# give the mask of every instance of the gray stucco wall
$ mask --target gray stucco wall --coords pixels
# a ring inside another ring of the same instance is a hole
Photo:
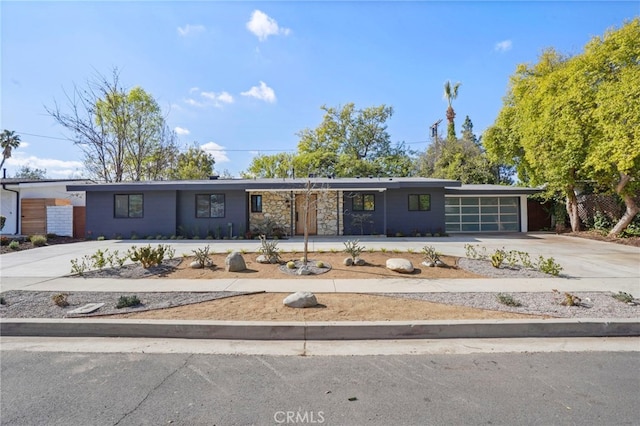
[[[139,237],[154,236],[158,235],[169,236],[176,234],[176,191],[132,192],[125,191],[111,192],[88,192],[86,194],[86,236],[93,239],[102,236],[109,238],[115,238],[119,235],[123,238],[130,238],[133,233]],[[143,218],[115,218],[114,206],[115,200],[114,194],[138,194],[143,193]]]
[[[179,234],[191,238],[196,235],[203,239],[209,235],[215,237],[229,237],[229,229],[228,224],[232,222],[232,236],[241,236],[246,232],[248,221],[248,200],[246,191],[215,191],[200,190],[198,191],[179,191],[177,198],[177,219],[176,223]],[[225,213],[223,218],[196,218],[196,194],[213,194],[225,194]]]
[[[344,216],[343,214],[344,228],[344,235],[379,235],[385,233],[384,224],[384,194],[381,192],[345,192],[343,196]],[[368,195],[374,195],[375,210],[371,211],[353,211],[353,197],[357,194]],[[359,224],[354,222],[355,216],[359,215],[367,216],[361,228]]]

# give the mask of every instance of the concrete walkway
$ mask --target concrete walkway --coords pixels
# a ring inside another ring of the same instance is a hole
[[[213,251],[220,253],[229,250],[257,251],[260,242],[244,240],[209,240],[129,241],[119,240],[93,241],[44,247],[0,256],[0,290],[67,291],[168,292],[175,291],[248,291],[291,292],[295,291],[372,293],[383,292],[546,292],[556,289],[563,291],[624,291],[637,296],[640,292],[640,248],[552,234],[504,234],[500,235],[462,235],[438,238],[360,238],[360,244],[368,248],[406,251],[410,249],[419,252],[423,246],[433,246],[440,252],[448,255],[465,256],[465,244],[484,246],[490,252],[499,248],[526,251],[535,259],[540,255],[553,258],[563,266],[562,276],[537,279],[424,279],[407,278],[387,279],[232,279],[198,280],[157,279],[149,280],[101,279],[86,279],[68,276],[71,270],[71,260],[95,253],[99,249],[124,253],[132,246],[167,244],[174,248],[177,256],[191,254],[194,249],[209,245]],[[341,249],[349,238],[340,237],[329,238],[315,237],[310,240],[309,251]],[[280,240],[278,247],[283,251],[302,250],[303,239]]]

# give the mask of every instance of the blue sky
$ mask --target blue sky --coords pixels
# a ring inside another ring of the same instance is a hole
[[[79,177],[83,172],[81,151],[65,138],[71,135],[46,114],[45,107],[65,103],[65,91],[71,92],[74,84],[82,87],[98,73],[108,75],[117,66],[124,87],[140,86],[156,98],[184,146],[197,143],[216,156],[216,170],[238,175],[258,152],[294,151],[298,141],[296,133],[305,128],[314,128],[322,121],[321,105],[340,106],[352,101],[360,108],[383,104],[393,106],[394,113],[387,126],[393,142],[406,142],[412,149],[423,151],[428,147],[430,124],[444,118],[447,105],[442,96],[444,81],[462,82],[455,106],[457,131],[468,114],[478,136],[496,119],[511,75],[519,63],[534,63],[542,50],[550,46],[566,54],[578,54],[590,39],[640,14],[640,2],[552,2],[341,2],[215,2],[211,1],[63,2],[1,1],[1,128],[17,131],[23,143],[5,164],[9,177],[22,165],[45,169],[49,178]]]

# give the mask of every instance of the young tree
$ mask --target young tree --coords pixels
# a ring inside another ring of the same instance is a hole
[[[251,163],[247,171],[241,173],[242,177],[247,178],[284,178],[293,177],[294,167],[293,160],[295,155],[283,152],[271,155],[259,155],[253,158]]]
[[[204,151],[196,143],[184,152],[178,155],[176,167],[173,169],[170,178],[177,180],[197,180],[208,179],[213,173],[213,169],[215,162],[213,155]]]
[[[172,158],[166,151],[175,151],[175,136],[168,130],[160,108],[152,96],[139,87],[129,90],[121,87],[118,70],[114,68],[110,81],[106,76],[98,75],[94,80],[87,82],[87,89],[80,89],[75,85],[72,95],[67,95],[67,111],[63,110],[56,102],[52,108],[45,108],[56,122],[71,132],[74,143],[83,150],[86,168],[93,177],[108,182],[137,181],[147,178],[159,178],[152,171],[169,170]],[[164,159],[168,161],[164,164],[157,164]]]
[[[444,97],[447,101],[448,105],[446,112],[446,117],[448,121],[447,134],[447,139],[456,139],[455,125],[454,122],[455,116],[455,112],[452,106],[452,101],[456,99],[458,95],[458,90],[461,85],[460,81],[452,85],[450,81],[446,81],[444,85]]]
[[[0,146],[2,149],[2,160],[0,163],[0,170],[7,159],[11,157],[12,153],[12,150],[18,148],[20,144],[21,140],[19,135],[15,134],[15,132],[4,129],[2,133],[0,133]]]

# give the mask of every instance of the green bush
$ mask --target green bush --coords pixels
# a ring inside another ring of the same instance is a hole
[[[160,265],[164,259],[166,254],[172,257],[173,250],[168,246],[160,244],[155,248],[153,248],[149,245],[139,248],[132,246],[129,250],[129,256],[132,261],[136,262],[140,262],[143,268],[147,269],[153,266]]]
[[[548,274],[555,276],[558,276],[563,269],[560,264],[556,263],[554,257],[546,258],[542,257],[544,256],[539,256],[538,261],[537,269],[542,272]]]
[[[47,237],[43,235],[34,235],[30,237],[30,241],[34,246],[39,247],[45,246],[47,242]]]
[[[606,231],[610,229],[612,225],[610,220],[609,219],[604,213],[600,211],[596,211],[594,215],[593,222],[593,228],[596,230],[602,231]]]
[[[343,243],[345,246],[344,252],[350,255],[355,265],[355,261],[365,249],[365,247],[359,245],[359,240],[355,239],[357,240],[349,240]]]
[[[634,297],[630,294],[625,292],[620,291],[616,294],[612,294],[612,297],[617,300],[624,303],[630,303],[634,301]]]
[[[514,307],[519,307],[523,305],[511,295],[510,294],[498,293],[496,297],[499,302],[504,305]]]
[[[491,263],[494,268],[500,268],[500,267],[507,256],[507,254],[504,249],[497,249],[493,254],[491,257]]]
[[[422,248],[422,251],[424,255],[426,260],[434,264],[435,264],[440,261],[440,255],[433,246],[426,246]]]
[[[200,267],[204,268],[210,262],[209,258],[209,254],[210,246],[206,245],[203,249],[196,249],[191,251],[194,253],[195,260],[199,263]]]
[[[19,242],[14,240],[15,241],[11,241],[8,246],[11,250],[18,250],[19,248]]]
[[[129,296],[120,296],[116,306],[117,309],[121,309],[126,307],[130,307],[137,306],[141,304],[141,302],[137,296],[138,295],[133,295]]]

